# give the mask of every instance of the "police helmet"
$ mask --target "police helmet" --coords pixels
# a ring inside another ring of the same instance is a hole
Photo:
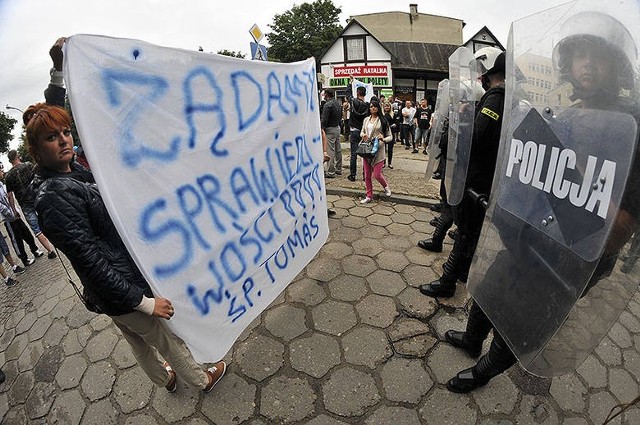
[[[617,82],[620,87],[630,90],[634,85],[634,66],[638,57],[637,48],[633,38],[627,28],[620,22],[611,16],[600,12],[582,12],[571,17],[560,27],[560,40],[553,49],[553,64],[560,73],[560,78],[564,81],[572,81],[570,72],[571,62],[575,49],[586,44],[596,47],[602,47],[611,52],[613,62],[617,67]]]
[[[497,73],[505,74],[505,55],[503,51],[495,47],[484,47],[476,52],[474,56],[479,66],[479,71],[480,75],[491,75]]]

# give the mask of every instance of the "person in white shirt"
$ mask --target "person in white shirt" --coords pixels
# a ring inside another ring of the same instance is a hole
[[[414,130],[414,118],[416,111],[412,101],[408,100],[405,103],[405,108],[402,109],[402,113],[403,121],[401,127],[401,135],[402,141],[405,145],[406,150],[410,149],[412,142],[413,144]]]

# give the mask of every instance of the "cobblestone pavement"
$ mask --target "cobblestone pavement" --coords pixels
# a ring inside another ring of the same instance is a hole
[[[136,364],[129,348],[109,318],[88,313],[77,299],[58,260],[40,259],[22,275],[18,287],[0,288],[0,363],[8,378],[0,387],[0,421],[5,424],[42,423],[79,424],[156,424],[173,423],[260,424],[290,422],[324,425],[349,423],[380,424],[601,424],[613,405],[631,400],[639,395],[640,363],[640,297],[638,293],[601,345],[574,374],[549,380],[532,377],[516,367],[470,395],[451,394],[443,385],[456,372],[471,365],[473,361],[443,341],[444,330],[464,327],[465,305],[469,297],[461,285],[454,298],[440,303],[420,295],[416,287],[437,277],[452,245],[448,239],[443,254],[430,254],[416,247],[417,241],[430,234],[433,214],[425,205],[426,197],[415,191],[362,206],[353,192],[331,181],[328,199],[338,215],[329,221],[330,238],[317,256],[277,299],[241,336],[226,359],[231,362],[227,375],[210,394],[204,395],[180,382],[177,393],[171,394],[153,385]],[[399,159],[394,169],[387,173],[398,188],[403,184],[424,190],[423,175]],[[636,406],[612,423],[640,424],[640,409]],[[397,176],[408,176],[413,183],[395,182]]]

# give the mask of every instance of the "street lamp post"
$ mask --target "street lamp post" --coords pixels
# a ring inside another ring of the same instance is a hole
[[[7,110],[16,110],[20,112],[20,113],[24,113],[25,112],[21,109],[16,107],[11,106],[7,104],[6,107]]]

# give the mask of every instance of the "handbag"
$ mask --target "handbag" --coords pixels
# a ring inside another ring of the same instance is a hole
[[[361,141],[358,146],[356,151],[356,155],[365,158],[373,158],[377,153],[379,146],[379,138],[375,137],[366,141]]]
[[[370,134],[367,141],[361,141],[358,145],[356,151],[356,155],[365,158],[370,159],[374,158],[377,153],[379,146],[379,139],[376,137],[372,137],[371,138],[372,134]]]

